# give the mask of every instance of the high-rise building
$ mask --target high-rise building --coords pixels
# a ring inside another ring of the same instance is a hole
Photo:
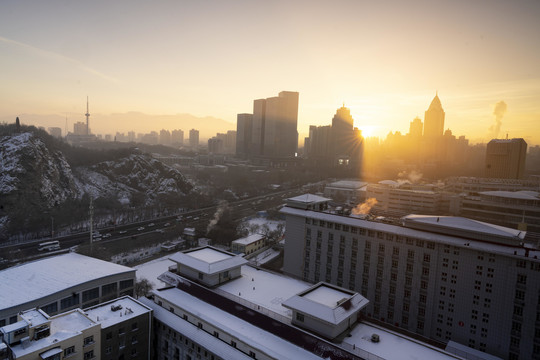
[[[281,91],[277,97],[255,100],[253,112],[251,147],[253,156],[261,156],[275,158],[279,158],[296,157],[298,142],[297,122],[299,93],[297,92]]]
[[[218,137],[213,137],[209,139],[208,140],[208,152],[212,154],[219,154],[223,153],[224,143],[223,144],[223,139]]]
[[[443,343],[453,341],[505,359],[533,359],[540,354],[539,296],[540,290],[540,251],[534,243],[528,242],[525,232],[459,217],[443,216],[409,215],[392,224],[386,219],[379,221],[368,220],[365,216],[343,216],[329,210],[329,199],[307,194],[290,199],[281,211],[286,217],[286,238],[283,269],[286,274],[314,283],[324,281],[356,291],[371,301],[365,312],[367,317],[382,321]]]
[[[489,142],[486,149],[485,176],[489,178],[495,178],[518,179],[522,178],[524,173],[527,147],[527,144],[523,138],[516,138],[514,139],[494,139]]]
[[[236,149],[236,155],[241,158],[247,158],[251,151],[252,136],[253,118],[253,114],[243,113],[237,115],[237,126]]]
[[[173,130],[171,134],[171,141],[173,145],[179,146],[183,145],[184,139],[184,134],[183,130],[177,129],[178,130]]]
[[[417,139],[421,138],[423,133],[423,123],[419,117],[416,117],[410,124],[409,135],[414,138]]]
[[[189,143],[190,147],[196,149],[199,145],[199,131],[195,129],[191,129],[189,132]]]
[[[428,109],[425,113],[424,124],[424,137],[428,139],[432,139],[440,137],[443,135],[444,127],[445,113],[438,95],[436,95],[432,101]]]
[[[171,134],[169,130],[162,129],[160,132],[159,139],[159,143],[165,145],[170,145],[171,143]]]
[[[83,122],[77,122],[73,124],[74,128],[74,135],[80,135],[78,136],[86,135],[88,129],[85,123]]]

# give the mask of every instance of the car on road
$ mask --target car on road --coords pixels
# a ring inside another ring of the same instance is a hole
[[[162,229],[156,229],[156,232],[163,234],[165,231]]]
[[[122,230],[118,232],[120,233],[118,234],[124,234],[128,232],[126,230]]]
[[[142,231],[146,229],[144,227],[140,227],[136,229],[139,231]]]
[[[107,233],[103,235],[103,238],[107,238],[111,237],[111,233]]]
[[[153,223],[151,223],[146,226],[151,227],[155,226],[155,224]]]
[[[164,224],[164,227],[166,227],[170,226],[170,223],[168,222]]]

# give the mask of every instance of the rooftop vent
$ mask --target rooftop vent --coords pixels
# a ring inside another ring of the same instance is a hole
[[[115,304],[111,305],[111,311],[113,311],[114,312],[122,309],[122,305],[118,304],[119,305],[113,305]]]
[[[375,343],[379,343],[380,341],[379,335],[377,334],[372,334],[371,339],[372,342]]]

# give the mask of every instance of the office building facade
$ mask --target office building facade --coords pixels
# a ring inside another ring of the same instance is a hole
[[[292,199],[281,211],[286,217],[284,273],[311,282],[325,281],[357,291],[371,301],[365,311],[366,317],[373,318],[442,343],[452,341],[507,359],[540,359],[540,252],[531,244],[524,245],[525,233],[517,230],[503,228],[462,218],[431,216],[409,216],[394,224],[372,221],[356,217],[335,215],[326,211],[328,199],[312,197]]]
[[[485,177],[490,178],[519,179],[523,178],[525,167],[527,144],[524,139],[520,138],[514,139],[494,139],[489,142],[486,149],[485,172]]]

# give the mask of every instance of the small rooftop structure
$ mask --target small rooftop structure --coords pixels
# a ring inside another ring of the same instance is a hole
[[[110,327],[123,322],[131,318],[134,318],[152,311],[152,309],[146,306],[129,296],[123,296],[123,297],[85,309],[84,311],[87,316],[94,321],[100,323],[103,329]]]
[[[244,258],[238,255],[209,246],[203,247],[176,253],[172,255],[169,259],[177,263],[177,273],[195,281],[200,282],[208,286],[214,286],[231,279],[240,276],[240,266],[248,262]]]
[[[512,246],[520,246],[523,242],[526,232],[492,224],[487,223],[461,217],[445,216],[437,216],[419,215],[411,214],[402,218],[404,226],[411,228],[450,235],[460,236],[466,238]]]
[[[313,331],[325,337],[332,339],[336,337],[356,323],[359,311],[363,308],[370,302],[358,293],[326,283],[321,282],[303,291],[283,302],[283,306],[293,310],[292,324]]]
[[[286,199],[287,206],[295,208],[303,209],[320,211],[324,210],[328,207],[328,203],[331,199],[316,195],[310,194],[306,194]]]

